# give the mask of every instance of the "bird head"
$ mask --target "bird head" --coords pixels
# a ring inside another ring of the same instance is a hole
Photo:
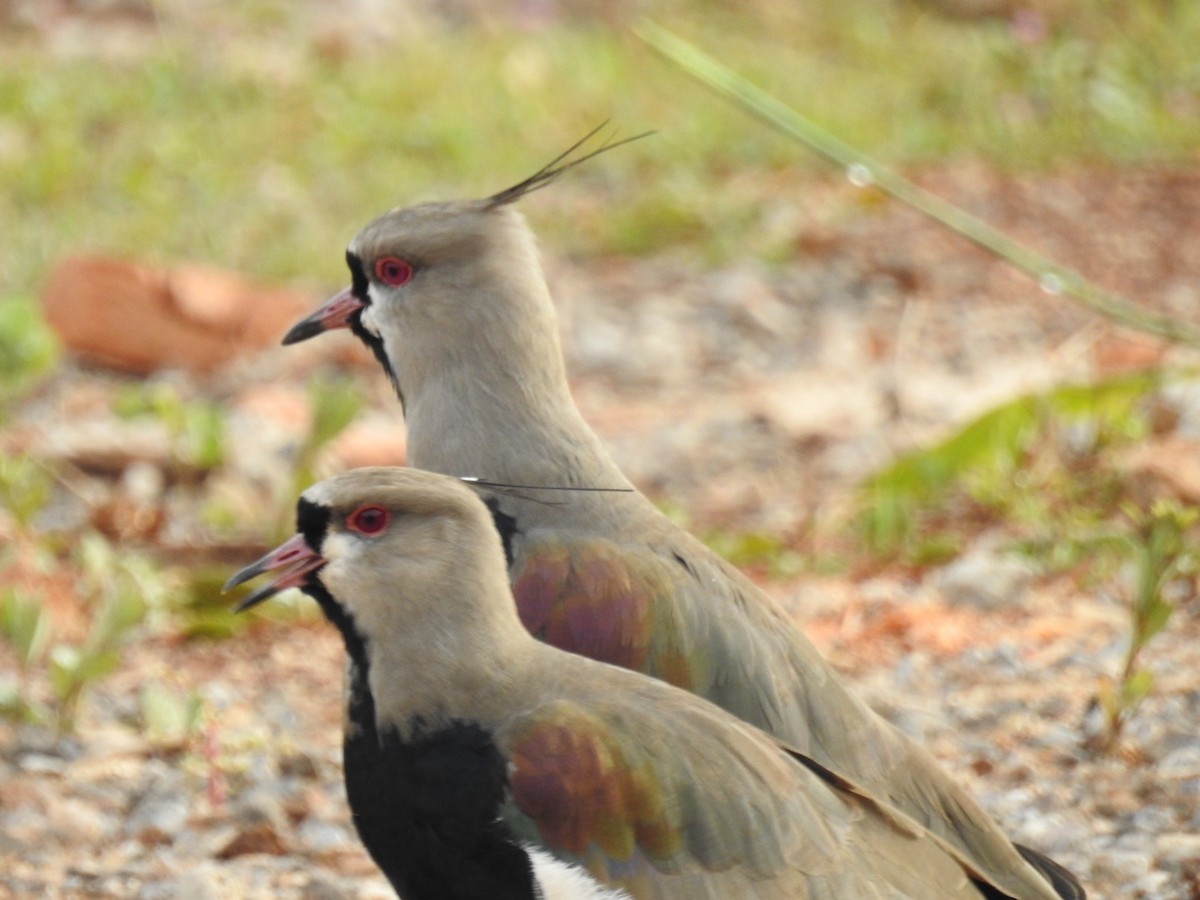
[[[487,510],[472,488],[454,478],[419,470],[400,468],[358,468],[319,483],[304,491],[297,505],[297,534],[233,576],[226,585],[227,590],[269,572],[275,577],[242,601],[237,609],[249,609],[288,587],[297,587],[315,598],[327,617],[341,630],[352,655],[365,644],[376,652],[395,652],[434,663],[431,654],[480,656],[476,645],[502,648],[515,632],[526,639],[509,590],[503,551]]]
[[[552,304],[542,276],[533,236],[512,204],[529,193],[548,185],[564,172],[603,152],[645,135],[605,144],[580,158],[568,159],[577,148],[596,134],[598,128],[559,157],[523,181],[483,199],[434,203],[394,209],[373,220],[352,239],[346,254],[352,283],[291,329],[283,339],[285,345],[303,341],[330,330],[349,328],[376,356],[404,400],[401,387],[417,386],[429,369],[446,370],[482,348],[493,347],[501,357],[521,354],[523,345],[557,349],[557,327]],[[539,358],[558,357],[561,353],[538,353]],[[526,375],[531,363],[517,359]]]

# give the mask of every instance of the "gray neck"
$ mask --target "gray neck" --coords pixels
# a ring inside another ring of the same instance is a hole
[[[623,487],[629,485],[597,438],[579,414],[565,389],[532,393],[514,379],[503,375],[488,382],[464,370],[457,370],[406,394],[410,465],[451,475],[468,475],[505,483],[522,484]]]
[[[548,655],[558,652],[531,637],[520,622],[508,596],[509,609],[502,628],[478,627],[478,623],[457,622],[453,627],[453,635],[417,628],[396,640],[367,642],[368,677],[379,728],[393,728],[401,740],[411,740],[419,730],[438,730],[455,722],[473,722],[492,732],[515,712],[535,706],[550,680],[546,676]],[[454,600],[441,597],[434,602],[450,603]],[[487,618],[487,610],[478,610]]]
[[[501,298],[484,297],[472,305],[481,311],[470,337],[453,336],[432,345],[389,347],[404,394],[411,466],[447,474],[522,484],[622,487],[629,485],[592,430],[582,419],[570,395],[552,307],[543,282],[536,285],[535,303],[521,315],[487,311],[507,308]]]

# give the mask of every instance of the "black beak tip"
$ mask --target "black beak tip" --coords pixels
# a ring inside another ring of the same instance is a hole
[[[253,579],[267,570],[261,560],[244,568],[233,575],[222,587],[222,594],[226,594],[234,588]],[[235,612],[240,613],[260,603],[276,593],[278,589],[272,584],[266,584],[242,599],[235,608]]]
[[[270,585],[251,594],[245,598],[234,607],[234,612],[240,614],[258,605],[276,593],[276,591]]]
[[[299,322],[290,329],[282,340],[282,345],[287,346],[302,342],[316,336],[325,330],[320,321],[311,319],[306,319]]]
[[[229,593],[234,588],[248,581],[262,573],[263,569],[256,563],[237,572],[228,579],[222,587],[221,592],[223,595]]]

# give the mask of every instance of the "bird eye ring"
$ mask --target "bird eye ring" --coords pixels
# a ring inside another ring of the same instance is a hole
[[[413,276],[413,265],[395,256],[386,256],[376,261],[374,268],[377,279],[388,286],[396,287],[407,283]]]
[[[369,505],[358,508],[347,517],[346,521],[347,527],[356,532],[369,536],[377,535],[387,527],[390,521],[390,512],[381,506]]]

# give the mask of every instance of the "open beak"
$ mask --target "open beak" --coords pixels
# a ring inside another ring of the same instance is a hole
[[[364,307],[365,303],[354,295],[351,287],[347,287],[327,301],[311,315],[295,324],[283,338],[282,345],[291,345],[311,338],[325,331],[349,327],[349,320],[353,314]]]
[[[242,600],[236,608],[236,612],[242,612],[258,604],[286,588],[301,587],[307,582],[308,575],[324,565],[326,560],[308,545],[302,534],[297,534],[258,560],[232,576],[223,588],[223,593],[262,574],[277,569],[285,569],[280,575]]]

